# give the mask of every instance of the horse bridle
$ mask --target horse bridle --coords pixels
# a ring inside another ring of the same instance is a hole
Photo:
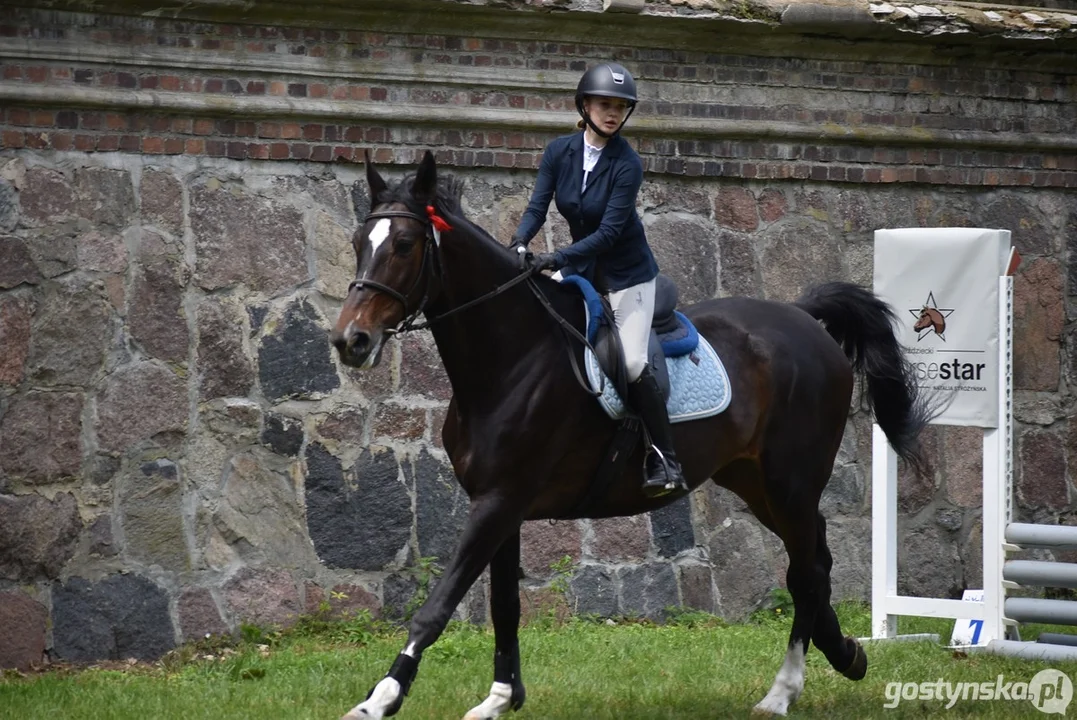
[[[388,295],[401,304],[405,312],[405,318],[397,328],[388,328],[384,332],[390,336],[427,328],[434,323],[494,297],[530,278],[531,272],[527,270],[491,291],[438,316],[430,317],[424,322],[416,323],[417,317],[424,312],[429,299],[430,277],[426,270],[428,262],[434,269],[440,281],[442,274],[442,269],[437,250],[437,243],[433,221],[429,218],[407,210],[388,210],[370,213],[364,218],[363,225],[373,219],[401,217],[414,220],[425,226],[426,234],[422,263],[415,281],[405,295],[388,285],[372,280],[357,278],[349,284],[348,291],[368,287]],[[414,312],[408,315],[408,300],[425,276],[426,281],[422,299]]]
[[[427,328],[434,323],[488,300],[525,281],[541,304],[558,323],[565,334],[575,338],[594,353],[594,349],[588,339],[559,314],[535,283],[530,269],[525,269],[518,275],[487,293],[435,317],[428,317],[425,322],[415,323],[418,316],[423,313],[430,296],[430,277],[426,270],[428,262],[435,269],[440,280],[443,273],[437,250],[434,225],[432,219],[407,210],[387,210],[368,213],[363,221],[364,227],[369,220],[398,217],[412,219],[426,227],[423,257],[418,276],[406,295],[385,284],[372,280],[357,278],[349,284],[348,291],[368,287],[388,295],[401,304],[405,312],[405,318],[397,328],[388,328],[383,331],[390,336]],[[602,394],[591,389],[583,378],[575,355],[568,344],[570,362],[577,380],[585,391],[596,397]],[[426,281],[421,301],[413,313],[408,314],[408,300],[424,277]]]
[[[389,286],[369,279],[357,278],[350,283],[348,289],[349,294],[354,290],[369,287],[385,294],[400,303],[404,310],[405,318],[397,328],[391,328],[384,330],[388,335],[400,334],[427,327],[433,320],[418,324],[414,321],[423,313],[429,300],[430,278],[426,271],[428,262],[434,267],[440,280],[441,269],[436,250],[433,227],[429,219],[408,210],[386,210],[368,213],[363,222],[364,227],[370,220],[401,217],[417,221],[426,227],[426,235],[422,261],[418,275],[406,295]],[[413,313],[408,313],[408,299],[425,278],[426,283],[421,301]]]

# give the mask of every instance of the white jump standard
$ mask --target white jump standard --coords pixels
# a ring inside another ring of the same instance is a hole
[[[1039,643],[1020,641],[1017,626],[1021,621],[1077,625],[1077,601],[1006,597],[1007,590],[1023,587],[1077,587],[1077,564],[1006,559],[1006,553],[1029,549],[1077,549],[1077,527],[1049,526],[1012,522],[1013,474],[1013,269],[1008,230],[950,229],[879,230],[876,234],[876,292],[891,302],[900,318],[911,297],[927,297],[961,282],[981,282],[981,288],[949,294],[961,298],[988,290],[995,302],[979,304],[979,322],[991,318],[987,344],[994,352],[982,352],[974,363],[948,358],[933,364],[922,355],[932,352],[921,346],[911,351],[915,367],[935,365],[934,379],[918,371],[918,379],[953,389],[954,374],[940,372],[973,364],[976,372],[960,372],[960,380],[987,380],[973,399],[991,408],[978,414],[960,408],[955,417],[947,409],[934,423],[983,427],[982,519],[983,600],[938,599],[898,595],[897,587],[897,457],[876,425],[873,436],[873,549],[872,638],[877,640],[922,637],[897,635],[897,619],[901,615],[975,620],[981,624],[974,643],[962,647],[1027,658],[1050,660],[1077,660],[1077,645],[1051,644],[1052,636],[1045,634]],[[949,275],[931,276],[932,268],[902,274],[902,263],[909,268],[928,259],[910,257],[928,247],[932,264],[943,267],[948,249],[954,250]],[[969,257],[998,263],[993,290],[984,274],[970,279]],[[976,350],[955,350],[952,333],[947,339],[947,351],[971,353]],[[905,328],[914,342],[925,337]],[[932,283],[936,289],[921,287]]]

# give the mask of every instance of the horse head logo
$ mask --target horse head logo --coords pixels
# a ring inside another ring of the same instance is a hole
[[[945,319],[939,310],[935,308],[925,306],[922,309],[913,329],[918,332],[925,330],[933,330],[939,336],[945,339],[944,333],[946,328],[946,324]]]
[[[945,342],[946,319],[954,310],[949,308],[943,309],[938,307],[932,292],[927,299],[920,309],[909,309],[910,313],[917,318],[912,329],[918,333],[918,341],[933,332]]]

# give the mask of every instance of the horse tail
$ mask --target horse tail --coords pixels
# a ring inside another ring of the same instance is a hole
[[[921,393],[912,366],[904,357],[894,329],[897,319],[892,309],[871,291],[851,283],[833,282],[811,288],[794,303],[823,324],[828,332],[841,347],[852,365],[852,369],[866,381],[866,401],[897,455],[920,471],[927,467],[919,440],[920,431],[938,414],[938,406]]]

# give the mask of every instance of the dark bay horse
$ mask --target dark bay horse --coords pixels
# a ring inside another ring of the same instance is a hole
[[[615,431],[615,424],[576,380],[563,330],[536,292],[575,328],[583,328],[584,312],[578,293],[540,274],[526,283],[510,251],[460,213],[459,184],[438,181],[433,155],[427,152],[415,175],[390,188],[366,158],[372,210],[353,237],[358,271],[330,337],[343,363],[359,368],[377,364],[386,338],[426,316],[453,390],[442,437],[457,478],[470,498],[469,516],[454,557],[411,623],[407,643],[387,674],[345,718],[379,718],[396,714],[416,674],[423,651],[437,640],[463,596],[489,564],[490,608],[495,635],[494,681],[487,699],[466,714],[467,720],[497,717],[524,702],[517,634],[520,612],[518,577],[521,523],[528,519],[568,518],[587,491]],[[676,450],[692,489],[711,479],[744,499],[760,522],[782,539],[789,557],[787,581],[796,609],[786,655],[771,689],[755,709],[783,715],[803,690],[805,652],[813,641],[836,671],[855,681],[866,675],[867,659],[857,640],[844,636],[830,602],[832,558],[818,504],[830,476],[846,423],[856,371],[864,378],[866,396],[878,423],[901,458],[920,464],[918,435],[930,417],[892,331],[893,311],[869,292],[851,284],[833,283],[814,288],[794,304],[735,298],[712,300],[681,308],[723,359],[733,386],[731,406],[718,416],[674,424]],[[588,517],[624,516],[653,510],[682,496],[683,492],[651,500],[641,492],[643,450],[637,447],[624,475],[613,481]],[[571,349],[580,360],[583,349],[574,341]]]

